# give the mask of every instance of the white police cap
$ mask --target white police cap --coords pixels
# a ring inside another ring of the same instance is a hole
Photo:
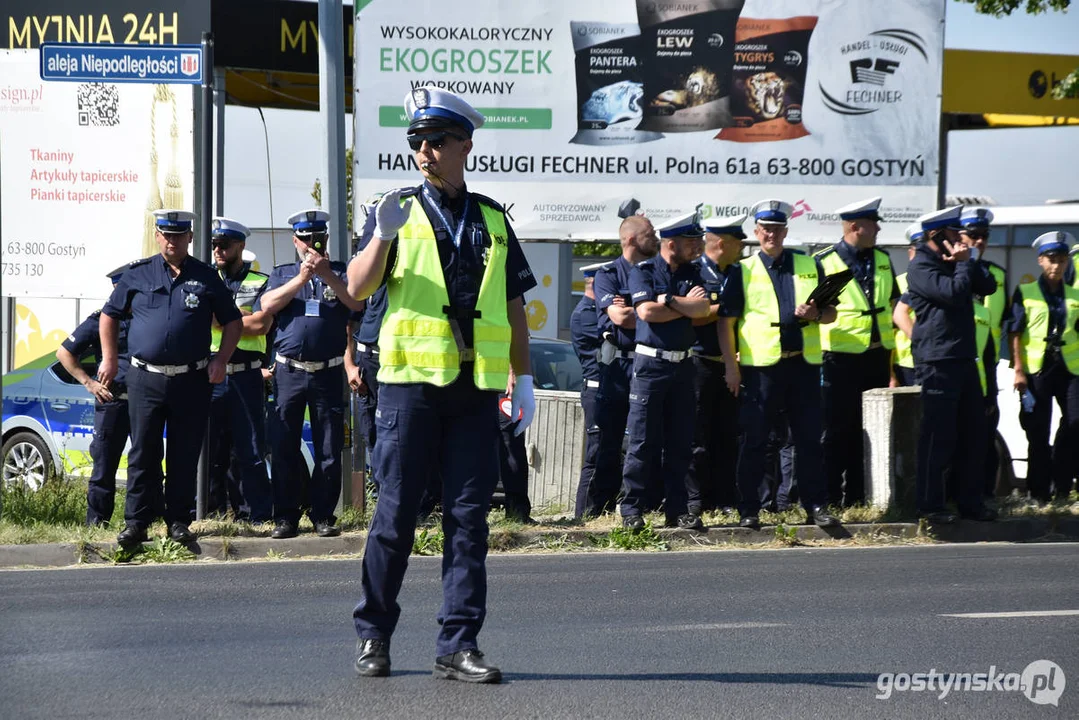
[[[257,260],[257,256],[254,252],[249,249],[245,248],[241,254],[241,258],[243,262],[248,263],[253,263]]]
[[[600,262],[581,267],[580,270],[585,278],[590,278],[595,276],[599,270],[608,264],[608,262]]]
[[[180,234],[192,231],[192,224],[196,217],[194,213],[189,211],[173,209],[154,210],[156,230],[164,234]]]
[[[918,221],[921,225],[924,232],[926,232],[946,227],[958,228],[961,214],[963,206],[958,205],[940,210],[936,210],[919,217]]]
[[[660,238],[665,239],[669,239],[682,236],[696,238],[703,237],[705,231],[700,224],[699,212],[695,211],[671,219],[655,229]]]
[[[848,221],[859,219],[870,219],[880,222],[882,219],[878,211],[882,201],[882,197],[879,196],[855,202],[842,207],[834,212],[840,216],[841,220]]]
[[[250,234],[250,230],[243,224],[231,219],[222,217],[213,217],[211,224],[211,237],[223,237],[235,240],[245,240]]]
[[[406,116],[409,121],[408,135],[421,128],[457,126],[465,130],[469,136],[486,122],[484,116],[463,99],[455,94],[433,86],[423,86],[412,90],[405,96],[404,105]]]
[[[756,223],[763,225],[786,225],[790,216],[793,212],[794,208],[791,204],[781,200],[775,199],[769,199],[758,202],[750,208],[750,212]]]
[[[978,227],[988,227],[992,222],[994,218],[992,211],[984,207],[964,207],[960,217],[960,223],[963,228]]]
[[[1053,253],[1069,253],[1069,249],[1076,241],[1075,237],[1070,233],[1065,231],[1052,231],[1043,234],[1037,237],[1032,244],[1032,248],[1038,251],[1038,255]]]
[[[732,235],[740,239],[744,239],[747,237],[743,229],[743,224],[748,219],[748,214],[740,214],[740,215],[722,218],[716,217],[712,217],[702,220],[701,224],[706,233],[721,235],[725,234]]]
[[[321,233],[327,231],[328,223],[330,217],[329,213],[321,209],[314,208],[295,213],[288,218],[288,224],[292,226],[296,236],[305,236],[314,233]]]
[[[922,240],[924,236],[924,232],[921,224],[916,222],[908,226],[905,231],[906,238],[909,244],[913,245]]]

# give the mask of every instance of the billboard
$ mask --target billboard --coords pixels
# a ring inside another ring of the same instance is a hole
[[[477,133],[466,176],[472,188],[504,203],[521,238],[616,238],[619,206],[634,201],[657,222],[704,204],[707,214],[736,215],[761,198],[782,197],[797,207],[791,234],[813,243],[837,236],[835,208],[870,195],[884,195],[885,240],[902,240],[902,226],[936,205],[944,0],[898,0],[886,3],[857,0],[595,0],[589,2],[503,3],[496,0],[472,0],[466,13],[448,3],[375,0],[357,4],[355,31],[355,196],[359,199],[392,186],[416,183],[419,173],[405,142],[404,96],[417,87],[433,85],[459,93],[489,118]]]

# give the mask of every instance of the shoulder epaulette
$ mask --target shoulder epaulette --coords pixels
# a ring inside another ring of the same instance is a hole
[[[597,273],[604,272],[612,272],[616,269],[613,261],[606,264],[601,267],[597,270]]]
[[[127,266],[130,268],[134,268],[143,265],[147,264],[152,261],[153,257],[148,257],[136,260],[132,262]]]
[[[636,266],[642,268],[648,267],[650,268],[654,266],[654,260],[651,258],[639,262]]]

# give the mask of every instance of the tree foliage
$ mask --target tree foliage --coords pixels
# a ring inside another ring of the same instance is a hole
[[[346,149],[345,165],[347,220],[347,226],[352,233],[353,230],[353,149],[350,147]],[[320,179],[316,178],[311,192],[311,196],[318,207],[322,207],[322,188]]]

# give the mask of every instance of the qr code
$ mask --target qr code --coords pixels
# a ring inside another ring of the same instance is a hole
[[[77,95],[78,105],[78,125],[83,126],[94,126],[111,127],[119,124],[119,94],[116,85],[100,83],[87,83],[78,85]]]

